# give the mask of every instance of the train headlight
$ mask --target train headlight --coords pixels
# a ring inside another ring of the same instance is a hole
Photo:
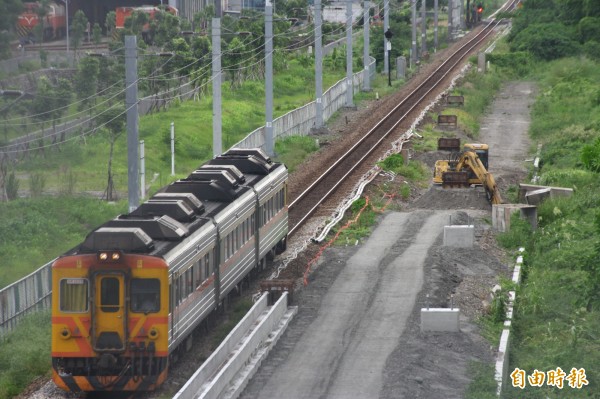
[[[60,332],[60,337],[65,340],[69,339],[71,337],[71,333],[69,329],[66,327],[64,327]]]
[[[154,327],[152,327],[148,332],[148,337],[153,340],[156,340],[159,336],[159,330]]]
[[[120,261],[122,257],[122,253],[119,251],[102,251],[97,253],[97,257],[100,262],[108,263],[111,262],[116,262]]]

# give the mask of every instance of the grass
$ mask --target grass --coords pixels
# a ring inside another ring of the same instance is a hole
[[[430,175],[429,168],[421,162],[409,160],[406,164],[403,157],[401,154],[393,154],[378,164],[385,170],[394,172],[396,175],[400,175],[408,181],[418,183],[422,185],[428,184]]]
[[[216,349],[227,336],[247,313],[251,309],[253,305],[252,301],[249,299],[241,299],[235,303],[233,311],[229,316],[229,319],[223,324],[218,327],[213,338],[212,345],[212,350]]]
[[[296,169],[310,153],[317,151],[319,147],[313,137],[305,136],[290,136],[278,141],[275,144],[275,151],[277,155],[275,158],[276,161],[284,163],[287,166],[289,173],[293,173]]]
[[[8,399],[18,394],[33,380],[39,376],[48,375],[51,366],[50,359],[50,311],[35,313],[25,317],[19,324],[17,328],[0,341],[0,399]]]
[[[87,233],[92,229],[118,214],[126,211],[126,203],[111,204],[95,199],[83,197],[61,197],[55,198],[43,197],[35,199],[22,199],[1,204],[2,208],[0,227],[0,257],[4,265],[0,268],[0,287],[4,287],[41,266],[47,262],[81,242]]]
[[[528,385],[523,389],[509,387],[503,394],[504,398],[568,398],[598,397],[600,374],[597,366],[600,362],[600,346],[597,333],[600,329],[600,271],[598,266],[600,255],[600,225],[596,216],[600,213],[600,199],[597,195],[600,174],[585,169],[581,161],[582,147],[600,136],[597,91],[600,86],[600,72],[597,64],[585,59],[578,58],[560,60],[545,64],[539,79],[540,94],[532,109],[532,123],[529,131],[533,139],[543,143],[542,154],[541,184],[575,188],[572,197],[547,199],[538,208],[538,230],[532,231],[518,221],[511,220],[511,231],[498,237],[499,243],[508,248],[525,245],[526,253],[523,269],[523,281],[519,289],[514,316],[509,372],[518,367],[530,374],[536,369],[545,372],[561,368],[568,374],[573,367],[585,369],[589,385],[577,390],[566,385],[562,391],[550,386],[534,387]]]
[[[492,365],[476,361],[471,361],[468,366],[468,374],[474,383],[470,384],[465,394],[465,399],[493,399],[497,398],[496,393],[496,389],[497,387],[494,378],[494,368]]]

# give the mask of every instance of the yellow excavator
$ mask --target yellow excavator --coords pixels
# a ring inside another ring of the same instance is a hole
[[[502,203],[502,199],[494,178],[488,171],[488,156],[489,148],[487,144],[468,143],[464,145],[463,152],[457,153],[448,160],[436,160],[433,181],[436,184],[441,184],[443,188],[452,187],[466,187],[472,185],[482,185],[485,189],[488,199],[492,204],[498,204]]]

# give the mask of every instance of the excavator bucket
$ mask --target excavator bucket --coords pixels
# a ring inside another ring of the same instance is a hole
[[[468,171],[447,171],[442,174],[442,188],[448,188],[469,187],[469,175]]]

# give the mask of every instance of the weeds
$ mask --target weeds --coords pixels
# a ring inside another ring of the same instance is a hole
[[[8,333],[4,339],[0,341],[0,399],[8,399],[18,394],[38,376],[48,374],[50,367],[50,321],[51,317],[49,311],[43,311],[26,316],[12,332]]]

